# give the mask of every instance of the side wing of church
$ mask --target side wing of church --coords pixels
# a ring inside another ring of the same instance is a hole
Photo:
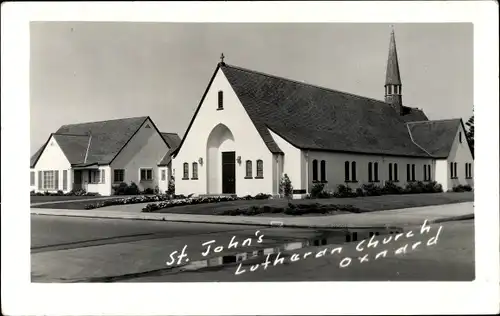
[[[459,184],[473,185],[473,157],[465,136],[464,124],[461,119],[430,121],[420,109],[403,106],[402,89],[394,32],[391,32],[385,86],[385,100],[381,101],[304,83],[226,64],[222,61],[218,64],[199,105],[179,146],[172,154],[172,163],[177,194],[212,195],[228,194],[242,196],[261,193],[278,195],[280,179],[287,174],[292,183],[295,196],[302,196],[310,192],[314,183],[324,183],[327,190],[334,190],[341,183],[354,189],[370,182],[381,186],[390,181],[402,186],[415,181],[439,181],[445,191]]]

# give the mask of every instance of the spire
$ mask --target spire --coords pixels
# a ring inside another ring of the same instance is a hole
[[[397,53],[395,37],[394,33],[394,29],[392,28],[391,32],[388,58],[386,74],[386,80],[385,85],[401,85],[400,73],[399,69]]]

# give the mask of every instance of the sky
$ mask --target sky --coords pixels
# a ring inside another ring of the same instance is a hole
[[[60,125],[138,116],[150,116],[161,132],[174,132],[183,136],[217,65],[223,52],[226,63],[258,71],[372,98],[383,100],[391,24],[332,23],[173,23],[127,22],[30,22],[30,150],[32,155]],[[430,119],[462,118],[465,122],[473,113],[473,25],[469,23],[422,23],[418,24],[393,24],[403,87],[403,105],[421,108]]]

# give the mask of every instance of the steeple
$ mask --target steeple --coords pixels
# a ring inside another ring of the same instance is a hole
[[[400,75],[397,53],[394,30],[392,28],[390,38],[389,51],[387,65],[385,86],[385,102],[392,104],[394,108],[398,110],[402,113],[402,85]]]

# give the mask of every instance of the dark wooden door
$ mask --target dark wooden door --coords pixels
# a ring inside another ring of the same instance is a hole
[[[235,152],[223,152],[222,155],[222,194],[235,194]]]
[[[73,185],[73,189],[76,190],[82,189],[82,171],[80,170],[75,170],[74,173]]]

